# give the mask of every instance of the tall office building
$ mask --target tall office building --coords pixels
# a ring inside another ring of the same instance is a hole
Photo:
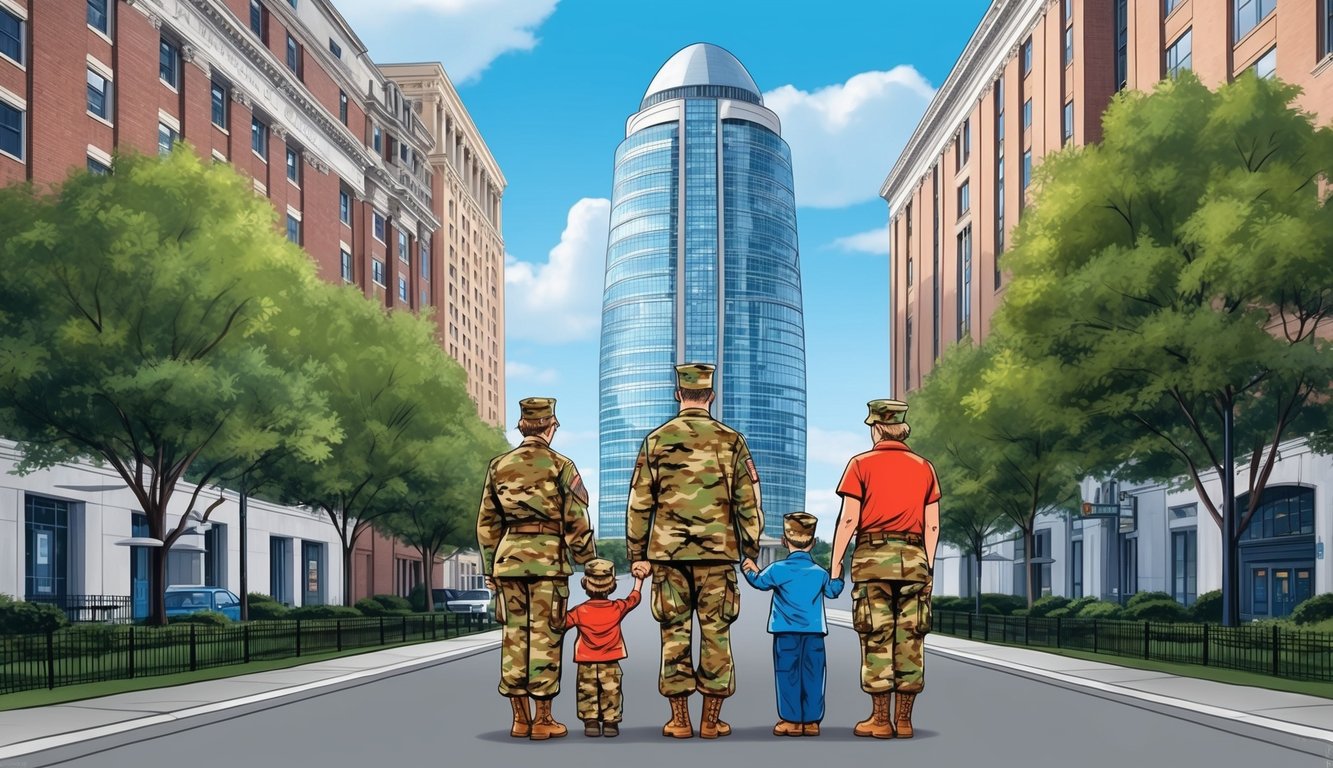
[[[599,537],[623,537],[629,478],[644,436],[676,413],[674,365],[680,362],[710,362],[718,367],[713,415],[745,434],[761,477],[767,535],[780,536],[782,515],[803,508],[805,479],[805,363],[800,272],[790,149],[781,137],[778,117],[764,106],[760,90],[742,64],[726,50],[709,44],[692,44],[672,56],[654,76],[616,154],[606,272],[600,359],[600,478]]]

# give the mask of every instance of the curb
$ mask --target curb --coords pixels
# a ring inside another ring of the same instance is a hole
[[[146,729],[152,731],[115,742],[114,746],[122,746],[194,727],[194,718],[227,713],[224,717],[208,718],[218,720],[284,705],[343,689],[363,685],[423,668],[435,666],[490,651],[502,645],[497,632],[495,637],[468,646],[374,668],[345,673],[319,680],[170,712],[150,715],[87,729],[75,730],[0,746],[0,762],[58,749],[62,753],[45,763],[22,763],[31,766],[62,762],[97,750],[87,749],[88,743]],[[65,748],[77,748],[77,754],[65,754],[71,750]],[[492,633],[475,636],[481,638]]]
[[[955,649],[932,647],[928,644],[926,648],[928,652],[977,666],[1076,691],[1188,721],[1233,734],[1262,741],[1327,759],[1333,749],[1333,730],[1279,720],[1251,713],[1138,690],[1070,674],[1012,662],[1004,662],[978,654]],[[850,618],[829,615],[828,623],[851,629]],[[1114,662],[1103,662],[1114,667]]]

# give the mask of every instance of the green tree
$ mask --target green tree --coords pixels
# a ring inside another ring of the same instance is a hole
[[[1333,416],[1330,401],[1333,366],[1327,333],[1333,304],[1333,221],[1321,184],[1333,165],[1333,134],[1292,105],[1299,89],[1249,74],[1212,92],[1187,72],[1147,93],[1123,92],[1105,114],[1103,143],[1053,154],[1038,169],[1034,202],[1019,225],[1004,264],[1014,274],[995,322],[1020,353],[1005,360],[998,378],[1040,378],[1051,406],[1044,415],[1048,423],[1097,435],[1105,468],[1126,477],[1187,478],[1223,535],[1225,601],[1229,621],[1239,618],[1235,540],[1245,531],[1263,497],[1282,442],[1305,435],[1326,448]],[[1240,450],[1249,505],[1237,513],[1230,451]],[[1204,479],[1211,471],[1225,486],[1220,492]]]
[[[596,542],[598,557],[612,561],[618,575],[628,574],[630,563],[628,559],[625,539],[618,538],[616,539],[601,539]]]
[[[119,157],[112,176],[75,175],[48,194],[23,186],[0,190],[0,268],[7,277],[0,286],[0,432],[18,441],[23,457],[20,473],[86,457],[113,468],[134,495],[148,522],[149,535],[164,542],[152,551],[151,621],[165,625],[164,591],[167,553],[196,514],[206,520],[220,500],[201,509],[201,494],[229,463],[280,446],[314,464],[327,457],[338,434],[326,403],[307,369],[293,369],[267,351],[267,344],[287,334],[293,320],[283,300],[319,282],[307,256],[277,233],[273,209],[231,168],[200,162],[186,146],[163,158]],[[167,514],[187,473],[197,479],[178,522],[169,526]]]

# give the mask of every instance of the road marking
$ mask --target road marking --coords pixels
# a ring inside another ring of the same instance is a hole
[[[1292,735],[1333,743],[1333,731],[1275,719],[1255,714],[1138,690],[1077,676],[955,649],[928,646],[928,650],[943,655],[974,662],[987,666],[1006,668],[1080,687],[1200,713],[1219,718],[1241,722]],[[828,609],[829,622],[846,628],[851,628],[851,614],[847,611]],[[1037,649],[1020,649],[1041,653]],[[1118,666],[1109,662],[1100,662],[1112,666]]]
[[[471,655],[499,647],[502,641],[498,638],[440,653],[297,685],[193,707],[169,713],[158,714],[80,730],[19,742],[0,747],[0,761],[139,729],[250,705],[410,668],[444,662],[460,656]]]

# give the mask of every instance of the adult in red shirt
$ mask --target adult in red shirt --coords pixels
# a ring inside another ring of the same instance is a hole
[[[911,712],[915,697],[924,687],[924,638],[929,630],[934,561],[939,531],[939,486],[932,463],[912,452],[904,442],[911,431],[904,419],[908,404],[895,400],[874,400],[867,403],[874,448],[850,459],[837,491],[843,503],[832,546],[832,578],[841,578],[845,551],[855,536],[851,568],[854,626],[862,642],[862,688],[872,696],[872,715],[854,728],[855,735],[879,738],[911,738]],[[890,716],[890,696],[897,694],[895,717]]]
[[[582,584],[590,599],[566,612],[565,629],[578,628],[578,636],[574,649],[574,660],[577,665],[577,715],[585,724],[585,737],[616,737],[623,710],[620,661],[628,656],[620,627],[624,617],[639,604],[643,579],[636,576],[633,589],[626,599],[608,600],[616,588],[616,580],[613,563],[604,559],[593,559],[586,564]]]

